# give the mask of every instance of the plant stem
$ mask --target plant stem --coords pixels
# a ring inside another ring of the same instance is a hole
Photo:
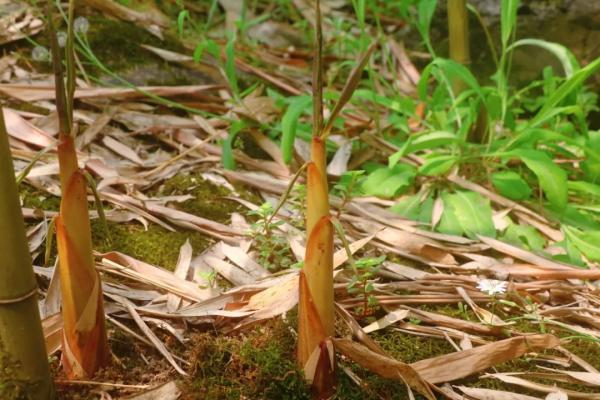
[[[56,398],[49,369],[37,301],[37,286],[31,262],[13,169],[12,160],[2,112],[0,107],[0,194],[0,254],[2,254],[0,265],[0,347],[1,354],[0,365],[0,394],[11,396],[8,390],[15,385],[23,385],[27,398],[47,400]]]
[[[469,30],[468,17],[466,5],[466,0],[448,0],[447,5],[449,36],[449,53],[451,59],[463,65],[467,66],[471,62],[470,58],[469,37]],[[454,92],[458,94],[465,88],[465,83],[459,78],[455,78],[452,83]]]

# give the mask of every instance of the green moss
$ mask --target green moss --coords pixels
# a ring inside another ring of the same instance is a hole
[[[190,241],[195,254],[201,252],[215,241],[197,232],[187,230],[183,231],[171,232],[160,226],[153,224],[146,230],[140,224],[122,224],[108,223],[109,239],[105,235],[99,220],[92,220],[92,238],[94,247],[98,252],[118,251],[151,264],[172,270],[175,268],[179,254],[179,250],[186,240]]]
[[[198,174],[192,174],[186,175],[180,174],[168,180],[155,191],[151,192],[150,196],[160,196],[191,195],[193,198],[182,203],[173,204],[173,206],[186,212],[205,218],[222,223],[229,223],[231,219],[231,212],[246,213],[247,209],[234,200],[227,199],[224,197],[231,195],[230,191],[224,187],[215,185],[205,180]],[[241,198],[247,199],[255,203],[260,202],[253,193],[244,188],[235,188]]]
[[[60,198],[41,191],[26,184],[22,183],[19,188],[20,193],[23,205],[23,207],[48,211],[58,211],[60,208]]]
[[[184,385],[184,399],[222,399],[257,398],[298,399],[310,399],[309,391],[295,362],[295,338],[291,335],[288,324],[279,319],[274,319],[246,334],[233,337],[217,336],[207,333],[195,335],[192,339],[194,343],[192,353],[188,358],[192,363],[192,376]]]
[[[110,68],[117,71],[121,71],[133,65],[145,64],[152,57],[148,51],[139,46],[142,44],[161,47],[161,41],[146,31],[140,26],[135,24],[109,19],[99,16],[89,16],[90,28],[87,36],[92,50],[100,61]]]

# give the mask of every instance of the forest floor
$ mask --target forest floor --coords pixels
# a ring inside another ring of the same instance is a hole
[[[310,130],[312,41],[311,13],[306,1],[256,2],[240,24],[241,12],[232,2],[160,2],[131,0],[118,3],[89,1],[75,12],[90,24],[77,43],[79,70],[75,114],[80,167],[91,175],[106,219],[100,218],[94,192],[89,193],[95,261],[103,280],[108,333],[113,363],[88,381],[67,381],[60,368],[61,316],[52,219],[61,207],[56,148],[58,124],[42,7],[10,0],[12,6],[0,11],[0,28],[21,24],[28,37],[0,29],[0,96],[17,174],[26,171],[20,190],[32,257],[42,293],[40,305],[52,370],[61,399],[309,399],[311,393],[295,360],[298,271],[304,256],[304,177],[298,178],[279,210],[275,208],[306,158]],[[596,97],[582,92],[589,131],[579,139],[506,137],[513,141],[489,157],[447,165],[457,142],[442,135],[431,139],[421,134],[439,133],[454,113],[453,106],[436,108],[420,98],[417,85],[431,58],[405,19],[382,15],[397,10],[391,6],[380,15],[368,15],[365,32],[375,31],[377,20],[385,34],[353,99],[336,122],[328,147],[331,203],[354,257],[350,259],[339,236],[335,243],[336,338],[354,340],[337,352],[338,399],[423,399],[401,381],[380,376],[381,368],[394,369],[395,362],[407,363],[435,388],[440,398],[501,399],[600,399],[600,246],[600,186],[594,183],[599,171],[591,154],[600,144],[593,122]],[[350,2],[325,1],[327,102],[337,99],[365,41]],[[528,157],[504,159],[502,154],[552,154],[550,167],[541,172]],[[574,50],[583,65],[591,64],[598,49],[586,45]],[[573,115],[556,122],[565,136],[582,127]],[[465,148],[464,160],[491,149],[489,143]],[[292,134],[290,161],[280,137]],[[537,104],[514,119],[534,118]],[[238,20],[238,40],[226,38]],[[563,195],[566,211],[557,212],[557,199]],[[434,41],[442,37],[444,29],[433,30]],[[526,196],[514,189],[524,183]]]

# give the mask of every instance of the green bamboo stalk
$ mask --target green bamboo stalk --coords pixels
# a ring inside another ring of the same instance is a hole
[[[463,65],[468,66],[471,61],[470,57],[469,36],[469,29],[467,9],[466,4],[466,0],[447,0],[447,10],[449,34],[449,54],[451,59]],[[457,94],[464,89],[464,83],[459,79],[452,82],[453,89]]]
[[[3,112],[0,107],[0,255],[0,330],[0,398],[19,398],[47,400],[56,398],[47,360],[44,339],[36,297],[37,288],[28,247],[6,130],[3,117]]]

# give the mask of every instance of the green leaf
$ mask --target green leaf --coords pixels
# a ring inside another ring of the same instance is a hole
[[[450,132],[444,131],[435,131],[422,134],[411,136],[409,138],[398,152],[389,157],[389,166],[392,167],[398,162],[400,158],[407,154],[415,153],[415,152],[427,149],[431,149],[451,144],[457,141],[456,135]]]
[[[422,195],[419,193],[414,195],[402,197],[397,203],[390,208],[390,211],[409,219],[426,223],[430,223],[433,209],[433,200],[430,194],[425,200],[422,200]]]
[[[497,191],[502,195],[510,199],[518,201],[520,200],[524,200],[530,197],[532,190],[525,180],[518,174],[512,171],[503,171],[492,174],[492,182]]]
[[[435,10],[437,6],[437,0],[420,0],[418,6],[418,17],[417,26],[420,33],[428,48],[431,49],[430,37],[429,32],[431,23]]]
[[[581,231],[571,227],[565,226],[564,231],[568,240],[584,255],[591,261],[600,261],[600,245],[600,231]]]
[[[600,67],[600,59],[599,57],[575,73],[555,90],[546,100],[543,106],[533,118],[529,122],[527,126],[532,127],[538,126],[550,118],[555,107],[560,103],[576,89],[580,88],[584,81],[597,71]]]
[[[232,170],[236,169],[236,165],[233,153],[233,143],[238,133],[245,127],[245,123],[241,120],[237,120],[232,123],[228,137],[222,142],[222,162],[225,169]]]
[[[458,191],[456,193],[443,195],[444,207],[444,213],[449,212],[455,217],[455,221],[449,221],[456,225],[457,220],[462,232],[469,237],[474,239],[479,235],[490,237],[496,237],[496,232],[492,217],[492,211],[489,200],[476,192]]]
[[[559,210],[565,209],[568,200],[567,185],[567,173],[553,162],[553,160],[543,152],[537,150],[523,149],[518,149],[509,153],[520,158],[531,171],[537,176],[540,186],[549,202]]]
[[[528,45],[540,47],[550,52],[556,56],[561,63],[564,71],[567,78],[571,77],[573,73],[579,70],[580,66],[574,54],[566,47],[557,43],[550,42],[539,39],[522,39],[513,43],[507,50],[511,50],[519,46]]]
[[[234,32],[230,37],[225,47],[226,62],[225,63],[225,73],[229,84],[232,91],[235,96],[239,95],[239,89],[236,72],[235,65],[235,50],[236,36]]]
[[[441,175],[446,173],[453,167],[457,160],[456,156],[450,155],[444,155],[438,156],[436,155],[425,160],[424,164],[420,166],[418,170],[419,174],[427,176],[436,176]]]
[[[362,189],[365,194],[387,198],[391,198],[399,194],[406,189],[413,183],[416,173],[415,169],[412,166],[404,164],[399,164],[391,168],[387,167],[383,167],[376,170],[369,175],[362,184]]]
[[[467,67],[450,59],[436,58],[432,62],[433,65],[437,65],[446,75],[446,76],[451,82],[458,78],[463,81],[466,85],[478,95],[482,101],[485,101],[485,97],[481,88],[477,80]]]
[[[515,244],[530,250],[537,251],[543,250],[545,244],[545,240],[537,230],[531,226],[527,226],[515,224],[510,224],[507,228],[502,238],[504,241]]]
[[[587,159],[581,163],[581,168],[584,172],[586,180],[595,183],[600,183],[600,155],[598,151],[600,148],[600,131],[593,131],[588,133],[590,134],[585,147],[585,151]]]
[[[188,10],[183,10],[178,14],[177,21],[177,28],[179,36],[183,36],[184,26],[185,20],[190,18]]]
[[[585,230],[600,230],[600,223],[586,212],[582,212],[570,204],[569,203],[565,209],[559,210],[552,206],[548,207],[551,217],[561,221],[561,223]]]
[[[509,40],[516,24],[517,11],[519,6],[519,0],[502,0],[501,7],[501,35],[502,47],[506,48]]]
[[[289,164],[292,160],[294,144],[299,118],[310,106],[312,99],[310,96],[298,96],[291,101],[281,121],[282,136],[281,141],[281,148],[284,162]]]
[[[568,189],[576,192],[581,193],[591,200],[591,201],[598,202],[600,201],[600,185],[595,184],[583,181],[568,181]]]

